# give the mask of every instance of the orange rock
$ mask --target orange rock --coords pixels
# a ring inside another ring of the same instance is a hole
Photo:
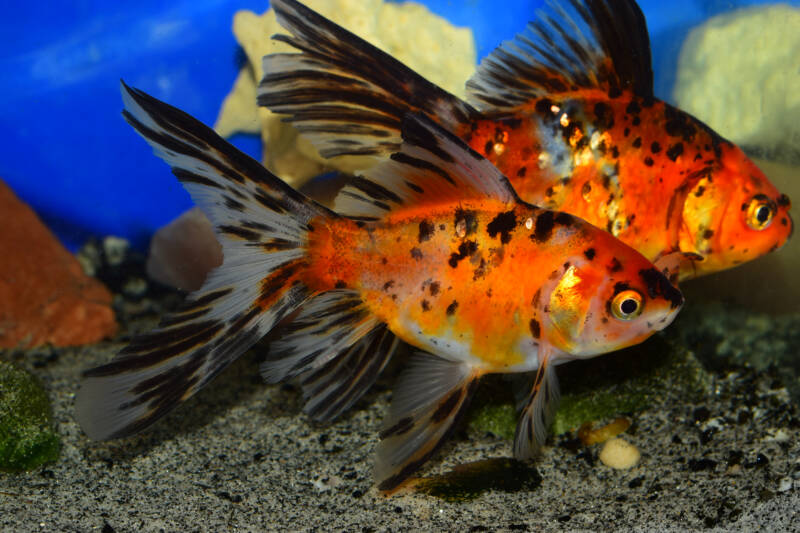
[[[42,223],[31,209],[17,198],[7,185],[0,180],[0,348],[26,348],[49,343],[56,346],[66,346],[90,343],[115,334],[117,326],[111,305],[111,294],[100,282],[85,275],[76,259],[60,243]]]

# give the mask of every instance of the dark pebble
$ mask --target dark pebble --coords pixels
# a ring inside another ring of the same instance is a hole
[[[571,515],[566,514],[558,517],[558,521],[563,523],[567,522],[571,519]]]
[[[737,421],[739,424],[743,424],[749,422],[752,418],[752,413],[747,410],[743,410],[738,413]]]
[[[740,464],[743,457],[743,452],[738,450],[730,451],[728,456],[727,463],[728,467],[734,466]]]
[[[708,409],[704,406],[696,408],[693,412],[693,418],[695,423],[705,422],[710,417],[710,413]]]
[[[688,466],[691,471],[695,472],[707,470],[712,470],[717,466],[717,462],[707,458],[703,458],[701,459],[690,459],[688,462]]]
[[[361,490],[357,489],[351,493],[351,494],[352,497],[356,498],[360,498],[363,496],[363,492]]]
[[[711,441],[713,437],[717,430],[714,428],[710,428],[700,433],[700,442],[704,445]]]
[[[105,521],[102,529],[102,533],[115,533],[115,529],[109,524],[106,522]]]
[[[628,483],[628,487],[632,489],[641,487],[643,483],[644,479],[644,476],[638,476],[632,480]]]

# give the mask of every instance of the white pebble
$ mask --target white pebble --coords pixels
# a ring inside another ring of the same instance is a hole
[[[628,469],[633,467],[639,462],[641,455],[639,451],[635,446],[620,438],[612,438],[606,442],[599,455],[600,461],[607,466],[617,469]]]

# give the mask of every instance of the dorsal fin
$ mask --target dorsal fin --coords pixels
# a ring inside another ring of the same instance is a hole
[[[291,123],[318,148],[324,157],[344,155],[367,155],[383,157],[399,149],[402,117],[408,112],[424,112],[450,129],[469,122],[477,113],[472,107],[421,76],[393,57],[295,0],[272,0],[271,5],[279,22],[291,35],[276,34],[273,39],[290,45],[301,52],[270,54],[263,58],[264,76],[258,87],[258,103],[276,113],[288,115],[285,120]]]
[[[339,214],[362,220],[378,220],[391,211],[408,206],[436,205],[455,201],[468,202],[472,200],[493,200],[510,206],[520,201],[509,181],[495,166],[456,137],[442,128],[422,114],[408,114],[403,120],[401,130],[403,141],[399,152],[392,154],[389,160],[378,164],[352,180],[337,196],[334,209]]]
[[[546,94],[561,93],[582,88],[601,88],[613,96],[623,90],[629,90],[640,97],[653,98],[653,78],[650,47],[645,18],[635,0],[569,0],[567,9],[553,3],[511,41],[506,41],[482,61],[475,75],[467,84],[471,99],[483,110],[507,111]]]

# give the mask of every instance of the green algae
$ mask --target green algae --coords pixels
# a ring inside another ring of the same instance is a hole
[[[708,392],[712,379],[691,352],[680,342],[659,335],[638,346],[584,361],[576,361],[559,367],[558,372],[562,394],[561,402],[551,429],[553,436],[577,429],[582,423],[612,418],[624,413],[631,414],[671,399],[690,402]],[[488,433],[504,438],[513,439],[517,419],[513,400],[507,386],[493,380],[476,398],[476,406],[468,416],[468,429],[475,432]]]
[[[60,450],[60,439],[53,429],[49,399],[38,381],[29,373],[5,361],[0,361],[0,471],[16,472],[34,469],[42,464],[56,460]]]
[[[475,499],[483,493],[489,491],[499,491],[508,492],[531,491],[537,488],[542,482],[541,476],[535,468],[526,463],[511,458],[493,458],[455,466],[453,470],[441,475],[419,479],[414,487],[414,491],[437,497],[450,502],[462,502]]]

